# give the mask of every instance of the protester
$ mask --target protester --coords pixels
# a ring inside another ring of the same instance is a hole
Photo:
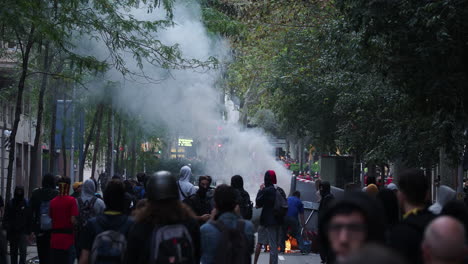
[[[76,199],[69,195],[70,187],[70,179],[66,177],[61,177],[58,181],[59,194],[50,201],[50,205],[49,212],[52,223],[51,245],[52,253],[51,251],[52,264],[64,264],[72,262],[71,254],[74,249],[75,238],[73,232],[73,227],[76,222],[76,218],[79,214]]]
[[[295,191],[292,196],[288,197],[288,211],[284,219],[283,230],[285,230],[281,239],[280,244],[280,248],[285,248],[285,240],[287,240],[287,232],[289,229],[289,233],[298,243],[299,248],[302,254],[307,254],[308,250],[304,246],[304,242],[302,238],[301,232],[301,228],[305,227],[304,206],[300,198],[301,195],[299,191]]]
[[[73,191],[73,192],[71,196],[75,198],[76,199],[80,197],[81,195],[81,187],[83,183],[84,182],[76,182],[72,185]]]
[[[82,249],[79,264],[95,263],[101,259],[114,259],[116,263],[124,263],[127,244],[127,239],[129,231],[133,223],[130,217],[125,214],[125,186],[121,181],[115,180],[111,180],[107,184],[104,194],[104,200],[106,208],[103,214],[89,220],[85,228],[82,233],[81,240],[81,247]],[[105,241],[111,239],[115,242],[106,245]]]
[[[383,246],[378,244],[371,243],[366,245],[361,249],[356,252],[356,253],[351,255],[347,260],[339,264],[377,264],[375,263],[382,264],[406,264],[403,258],[396,253],[389,249]]]
[[[130,180],[124,180],[123,183],[125,187],[125,192],[124,209],[123,213],[130,216],[137,203],[139,199],[138,198],[135,194],[134,191],[135,190],[133,185]]]
[[[268,241],[268,234],[266,229],[264,226],[260,225],[257,230],[257,243],[255,248],[254,257],[254,264],[257,264],[261,251],[262,247],[264,247],[266,252],[266,250],[269,242]]]
[[[400,211],[399,209],[397,196],[395,192],[391,190],[387,189],[382,189],[377,195],[377,199],[381,204],[384,210],[385,222],[385,226],[386,240],[388,240],[393,229],[397,225],[399,221]]]
[[[204,264],[226,263],[228,259],[230,263],[251,263],[251,256],[254,246],[254,230],[253,225],[250,221],[242,219],[235,211],[236,208],[239,209],[237,199],[238,193],[233,187],[225,185],[221,185],[216,188],[214,196],[216,207],[216,212],[212,220],[205,224],[201,228],[201,247],[203,253],[200,261]]]
[[[38,256],[40,263],[51,263],[50,250],[52,224],[49,212],[50,201],[58,195],[58,191],[56,189],[55,176],[51,174],[45,174],[42,181],[42,187],[34,190],[31,197],[30,201],[32,216],[32,230],[36,238],[36,243]]]
[[[190,206],[196,215],[198,220],[200,224],[207,222],[210,218],[210,214],[214,207],[213,197],[207,195],[209,188],[209,179],[205,176],[200,176],[198,181],[199,185],[198,191],[193,195],[184,200],[184,204],[185,203]]]
[[[105,205],[103,201],[95,196],[96,188],[92,180],[88,179],[83,184],[81,196],[77,199],[79,214],[77,218],[76,228],[75,228],[77,240],[81,242],[82,231],[85,227],[90,219],[98,215],[102,214],[105,208]],[[81,256],[81,252],[80,243],[75,244],[76,251],[76,255],[78,258]]]
[[[141,172],[137,174],[137,185],[133,188],[133,192],[137,199],[138,200],[144,199],[145,195],[145,183],[147,178],[146,173],[142,172]]]
[[[383,213],[379,204],[365,193],[357,192],[346,193],[342,199],[334,201],[326,211],[320,215],[319,224],[319,235],[322,246],[328,254],[326,263],[341,263],[354,253],[358,252],[366,243],[384,243],[384,231],[382,227],[384,226]]]
[[[183,166],[180,171],[178,183],[179,195],[179,199],[182,201],[186,199],[192,195],[196,193],[197,190],[195,186],[191,183],[190,184],[190,179],[192,175],[191,168],[188,166]]]
[[[253,210],[253,203],[251,202],[249,193],[244,189],[244,184],[243,179],[240,175],[236,175],[231,178],[231,186],[236,189],[236,190],[238,194],[238,202],[240,209],[241,216],[245,219],[249,220],[252,218]]]
[[[146,191],[147,201],[144,209],[140,210],[141,215],[136,218],[136,222],[130,231],[127,246],[127,263],[170,263],[169,259],[173,260],[173,264],[181,261],[178,256],[186,259],[186,263],[199,263],[200,257],[200,230],[194,214],[188,207],[180,201],[180,194],[178,188],[177,179],[168,172],[161,171],[156,173],[147,180],[146,187]],[[162,241],[155,238],[160,236],[167,238]],[[162,243],[153,244],[153,241]]]
[[[10,243],[10,264],[25,264],[26,260],[27,246],[29,238],[28,236],[31,232],[30,219],[30,210],[29,205],[24,196],[24,187],[20,186],[16,186],[14,192],[14,197],[7,204],[3,221],[3,225],[7,233],[7,239]],[[18,251],[19,253],[19,263],[18,260]]]
[[[456,199],[456,191],[449,187],[444,185],[442,185],[437,188],[437,191],[436,202],[428,208],[429,211],[436,215],[440,214],[442,210],[442,209],[448,202],[453,201]]]
[[[422,243],[422,248],[424,263],[427,264],[462,264],[467,251],[464,226],[457,219],[447,216],[441,216],[432,221],[427,227],[424,234],[424,239]]]
[[[391,190],[395,192],[399,191],[398,190],[398,188],[396,184],[392,182],[393,183],[391,183],[387,185],[387,189]]]
[[[315,179],[315,191],[317,199],[317,202],[320,203],[322,196],[321,198],[320,191],[320,187],[322,183],[321,179],[317,179],[316,181]]]
[[[278,212],[275,207],[275,202],[277,199],[277,191],[284,197],[284,201],[286,198],[283,190],[274,186],[277,183],[276,174],[273,170],[270,170],[265,173],[264,180],[264,184],[260,186],[256,199],[256,206],[263,209],[260,218],[260,224],[266,228],[268,236],[268,240],[270,247],[270,263],[274,264],[278,263],[278,241],[279,237],[280,227],[283,223],[283,219],[284,215]]]
[[[7,264],[9,263],[7,259],[8,252],[7,247],[7,240],[4,234],[3,228],[2,230],[0,227],[0,264]]]
[[[318,212],[318,219],[321,219],[325,213],[328,209],[330,205],[335,198],[333,194],[331,194],[331,187],[329,181],[325,181],[320,183],[319,188],[319,194],[321,198],[320,201]],[[328,261],[328,257],[329,253],[327,247],[323,246],[319,246],[319,251],[322,264],[323,263],[327,263]]]
[[[422,170],[414,169],[409,169],[400,174],[398,184],[399,188],[398,195],[399,204],[404,213],[402,221],[394,227],[390,235],[389,245],[403,256],[407,258],[408,262],[414,264],[418,264],[422,263],[421,244],[423,237],[423,233],[425,228],[434,217],[434,215],[426,209],[426,199],[429,187],[428,181]]]

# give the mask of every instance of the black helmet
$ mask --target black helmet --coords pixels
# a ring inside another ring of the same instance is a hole
[[[177,185],[177,181],[176,177],[171,174],[170,172],[166,171],[160,171],[155,173],[147,179],[146,187],[147,197],[149,200],[154,201],[169,199],[179,199],[179,190]]]

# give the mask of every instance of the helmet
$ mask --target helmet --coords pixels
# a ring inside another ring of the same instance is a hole
[[[147,179],[146,188],[147,196],[150,201],[155,201],[169,199],[179,199],[179,190],[176,177],[171,174],[170,172],[166,171],[160,171],[155,173]]]

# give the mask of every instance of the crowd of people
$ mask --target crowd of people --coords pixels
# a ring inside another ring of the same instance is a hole
[[[230,185],[212,186],[212,177],[204,175],[198,178],[198,187],[191,184],[192,172],[190,166],[183,166],[178,177],[166,171],[161,171],[149,176],[143,173],[137,175],[137,181],[122,180],[118,175],[109,180],[101,193],[97,193],[97,183],[92,179],[71,184],[70,179],[49,174],[44,175],[41,188],[34,190],[29,200],[25,199],[24,189],[20,186],[15,187],[13,198],[6,204],[3,225],[8,238],[0,237],[0,263],[7,263],[6,240],[10,246],[10,264],[26,263],[26,246],[32,239],[36,241],[39,263],[65,264],[77,262],[81,264],[94,263],[201,263],[206,264],[257,263],[262,248],[269,250],[270,264],[278,263],[278,255],[285,251],[288,237],[296,239],[300,251],[304,256],[311,252],[312,247],[318,248],[322,263],[352,264],[357,263],[406,263],[410,264],[465,263],[467,250],[466,246],[468,211],[464,203],[455,201],[445,202],[434,210],[429,210],[428,195],[429,183],[422,170],[407,170],[398,176],[398,183],[379,188],[370,184],[363,190],[354,185],[348,185],[343,196],[337,199],[332,193],[329,181],[315,181],[320,204],[318,210],[318,233],[315,239],[307,237],[304,209],[300,191],[293,191],[289,197],[278,184],[275,171],[267,170],[255,200],[255,206],[244,187],[243,178],[239,175],[232,176]],[[260,222],[257,229],[251,221],[254,207],[261,209]]]

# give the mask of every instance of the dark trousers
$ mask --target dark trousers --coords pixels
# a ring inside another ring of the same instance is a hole
[[[66,250],[56,249],[52,249],[51,251],[52,257],[51,255],[52,260],[51,264],[69,264],[71,260],[70,253],[71,252],[70,249]]]
[[[9,235],[10,247],[10,256],[11,264],[18,264],[18,250],[20,256],[19,260],[19,264],[25,264],[26,260],[27,246],[26,235],[24,234],[18,233],[20,234],[11,234]]]
[[[40,263],[50,263],[51,259],[51,251],[50,247],[51,233],[49,232],[46,232],[42,233],[36,233],[36,242],[39,260],[40,260]]]

